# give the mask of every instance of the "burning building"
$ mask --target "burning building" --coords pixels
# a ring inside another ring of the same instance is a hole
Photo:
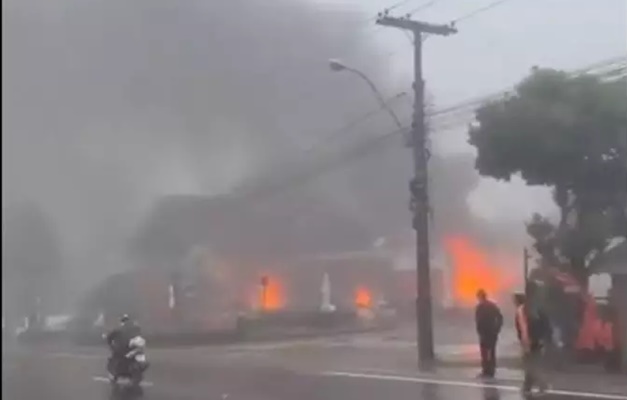
[[[352,253],[338,253],[304,258],[296,261],[295,275],[293,281],[295,298],[294,307],[302,309],[307,308],[311,304],[321,304],[321,285],[326,274],[330,283],[330,302],[339,309],[372,308],[379,305],[398,302],[398,293],[392,259],[372,252],[354,252]]]
[[[139,269],[118,275],[105,282],[91,301],[94,316],[103,310],[109,321],[114,321],[121,313],[132,312],[147,330],[160,332],[183,328],[191,331],[224,330],[234,329],[239,316],[278,312],[305,313],[324,311],[325,302],[335,310],[348,312],[366,308],[371,309],[400,301],[391,260],[368,253],[351,253],[304,258],[273,265],[249,264],[239,261],[224,262],[210,257],[201,257],[195,267],[181,273],[169,273],[163,270]],[[325,280],[328,296],[325,301]]]
[[[140,228],[132,246],[132,253],[136,268],[126,274],[125,287],[133,286],[133,295],[126,296],[129,307],[117,306],[110,309],[132,309],[145,326],[157,330],[185,326],[191,329],[216,329],[233,327],[239,314],[260,311],[271,312],[280,310],[303,311],[320,309],[322,298],[321,287],[326,278],[329,282],[331,303],[339,309],[370,307],[378,303],[393,302],[396,294],[392,261],[364,251],[345,253],[344,249],[368,249],[373,240],[356,222],[329,207],[306,201],[261,203],[234,196],[208,198],[196,196],[168,196],[159,203]],[[93,310],[105,308],[94,303]],[[118,286],[123,279],[117,277]],[[110,280],[107,285],[115,284]]]
[[[385,304],[412,310],[416,296],[415,271],[397,271],[395,263],[395,254],[372,250],[373,238],[357,223],[331,208],[304,201],[276,201],[264,203],[233,196],[207,198],[196,196],[169,196],[159,202],[140,228],[132,247],[136,268],[128,273],[124,286],[134,295],[118,296],[117,305],[123,297],[133,304],[115,309],[132,309],[145,326],[159,331],[174,326],[197,330],[232,328],[241,313],[289,311],[300,312],[319,310],[326,301],[326,308],[345,310],[376,307]],[[470,241],[457,236],[447,242],[451,268],[434,268],[432,274],[434,305],[442,305],[451,296],[457,305],[467,306],[474,303],[474,295],[479,286],[497,296],[511,287],[511,277]],[[117,293],[115,289],[100,292]],[[93,305],[95,311],[104,307]]]

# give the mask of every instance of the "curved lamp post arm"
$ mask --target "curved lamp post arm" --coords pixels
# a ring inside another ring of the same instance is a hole
[[[375,97],[381,108],[385,110],[391,117],[396,125],[399,129],[403,129],[403,126],[400,121],[398,117],[386,101],[376,86],[368,76],[364,73],[359,70],[345,65],[339,60],[332,59],[328,61],[332,70],[337,72],[346,70],[355,74],[365,81],[375,96]]]
[[[375,96],[380,106],[387,111],[392,118],[399,129],[402,129],[403,127],[398,117],[386,101],[376,86],[369,77],[362,72],[356,69],[347,67],[346,70],[352,72],[362,78],[368,85]]]

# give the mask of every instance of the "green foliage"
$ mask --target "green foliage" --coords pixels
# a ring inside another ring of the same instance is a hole
[[[545,259],[548,261],[554,261],[553,259],[555,255],[556,245],[556,239],[557,227],[547,218],[537,213],[535,213],[526,225],[527,232],[535,241],[534,246],[535,250]]]
[[[508,180],[517,173],[529,184],[546,186],[554,188],[554,199],[561,212],[560,224],[555,229],[553,247],[567,257],[575,269],[585,268],[585,258],[593,251],[603,246],[610,235],[627,235],[625,227],[625,214],[627,175],[627,82],[623,80],[605,82],[596,77],[587,75],[573,77],[563,72],[538,69],[521,82],[513,93],[503,99],[486,104],[476,112],[477,123],[469,130],[470,142],[477,150],[476,168],[482,175],[504,180]],[[549,221],[535,215],[528,225],[528,232],[535,240],[541,254],[547,257]]]
[[[569,188],[590,187],[604,193],[615,189],[619,179],[625,176],[624,143],[627,132],[627,92],[624,81],[609,83],[603,83],[594,77],[586,76],[571,78],[567,74],[551,70],[538,70],[520,84],[515,93],[502,100],[484,105],[477,112],[478,125],[470,128],[470,143],[478,149],[476,166],[481,174],[507,180],[514,174],[519,173],[531,185],[563,186]]]

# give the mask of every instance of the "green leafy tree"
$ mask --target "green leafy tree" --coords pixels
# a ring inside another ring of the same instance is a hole
[[[608,81],[589,75],[573,76],[555,70],[535,69],[530,76],[523,80],[512,93],[500,100],[484,104],[476,113],[477,123],[469,129],[470,142],[477,150],[476,167],[480,174],[507,181],[517,173],[530,185],[553,187],[554,199],[560,210],[560,221],[551,234],[547,233],[548,221],[535,215],[528,225],[528,232],[536,241],[536,246],[543,257],[549,258],[559,254],[566,258],[575,272],[583,281],[587,278],[586,261],[590,254],[603,248],[611,236],[626,235],[627,220],[625,215],[627,171],[627,92],[625,79]]]

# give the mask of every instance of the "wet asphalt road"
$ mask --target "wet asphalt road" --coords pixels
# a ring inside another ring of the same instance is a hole
[[[446,378],[433,374],[394,375],[372,372],[339,372],[330,352],[315,363],[299,362],[299,357],[308,358],[308,353],[293,353],[288,362],[271,348],[255,352],[187,348],[183,349],[153,349],[148,353],[153,365],[147,375],[143,398],[149,400],[175,399],[180,400],[333,400],[406,400],[411,399],[438,400],[472,400],[491,399],[514,400],[521,399],[516,382],[496,382],[494,387],[482,387],[482,383],[472,379]],[[136,397],[127,393],[112,395],[109,385],[105,380],[104,363],[106,353],[99,348],[69,348],[40,350],[19,348],[3,353],[3,398],[13,400],[70,400],[131,399]],[[611,399],[620,397],[578,396],[572,392],[565,395],[546,395],[545,399]],[[341,370],[346,371],[347,364]]]

